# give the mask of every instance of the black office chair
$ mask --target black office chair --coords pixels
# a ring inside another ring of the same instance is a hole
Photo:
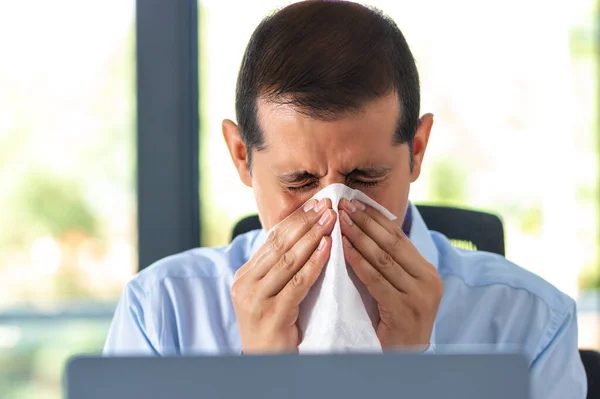
[[[465,249],[485,251],[505,256],[504,234],[502,221],[498,216],[478,211],[446,207],[417,205],[418,210],[427,226],[430,230],[439,232],[445,235],[454,245]],[[592,350],[579,350],[586,373],[588,382],[588,390],[587,399],[600,398],[600,353]],[[240,220],[233,229],[232,240],[239,235],[256,229],[260,229],[261,225],[257,215],[251,215]]]
[[[588,399],[595,398],[600,398],[600,355],[597,351],[591,350],[581,350],[580,348],[579,352],[586,372],[588,384],[588,390],[587,397]]]
[[[262,227],[258,215],[250,215],[238,221],[234,227],[232,234],[231,240],[233,241],[238,235],[244,234],[253,230],[261,229]]]
[[[472,210],[435,206],[417,205],[417,208],[429,230],[440,232],[450,239],[455,246],[467,249],[483,251],[495,253],[505,256],[505,247],[503,225],[501,220],[498,216],[491,214]]]

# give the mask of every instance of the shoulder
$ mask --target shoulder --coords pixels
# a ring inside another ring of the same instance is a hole
[[[236,272],[248,259],[252,244],[260,231],[256,230],[239,236],[228,245],[219,247],[200,247],[169,256],[159,260],[138,273],[128,283],[129,288],[146,295],[166,283],[173,284],[188,284],[195,281],[200,282],[208,282],[216,280],[232,280]]]
[[[436,232],[431,232],[432,238],[438,250],[439,258],[439,272],[442,279],[458,280],[467,287],[475,290],[482,291],[484,287],[488,287],[490,293],[495,293],[499,295],[506,294],[509,301],[513,298],[528,299],[538,305],[543,305],[556,315],[562,315],[574,306],[574,300],[540,277],[509,261],[503,256],[486,252],[464,250],[454,247],[446,237]]]
[[[448,239],[439,233],[432,232],[431,236],[438,251],[438,269],[440,277],[444,283],[444,294],[440,306],[437,335],[442,344],[466,343],[492,345],[511,349],[520,348],[532,364],[568,323],[570,329],[576,323],[575,304],[571,298],[543,279],[509,261],[502,256],[486,252],[462,250],[452,246]],[[455,323],[458,318],[462,323]]]
[[[134,276],[128,283],[119,302],[113,323],[111,344],[106,348],[113,348],[119,346],[141,346],[146,347],[148,342],[154,353],[167,354],[180,354],[192,351],[211,352],[228,349],[236,345],[237,336],[228,329],[224,335],[219,326],[234,325],[235,320],[229,294],[235,273],[247,260],[258,231],[241,235],[227,246],[212,248],[198,248],[167,257],[156,262]]]

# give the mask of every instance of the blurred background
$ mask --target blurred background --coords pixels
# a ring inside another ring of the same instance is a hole
[[[100,2],[65,0],[19,2],[0,0],[0,281],[0,398],[60,398],[64,363],[73,353],[98,353],[102,348],[115,304],[126,281],[146,263],[139,228],[157,215],[139,209],[138,178],[147,171],[136,157],[150,137],[137,133],[139,109],[150,98],[138,98],[136,41],[152,42],[137,20],[143,6],[148,16],[157,1],[107,0]],[[436,119],[421,179],[412,186],[411,201],[473,208],[499,214],[505,223],[507,258],[543,277],[578,301],[580,347],[600,348],[599,177],[599,14],[597,0],[480,2],[475,0],[372,1],[368,1],[392,17],[403,31],[417,60],[422,82],[422,112],[433,112]],[[188,218],[200,228],[195,245],[218,246],[227,244],[235,221],[256,211],[252,190],[240,184],[221,136],[220,120],[234,117],[234,90],[238,68],[249,36],[263,16],[290,2],[266,0],[248,2],[207,0],[193,4],[198,24],[192,23],[197,49],[179,48],[179,54],[197,53],[197,63],[190,61],[199,81],[197,161],[199,173],[198,214],[191,212]],[[160,233],[162,222],[156,221],[154,229]]]

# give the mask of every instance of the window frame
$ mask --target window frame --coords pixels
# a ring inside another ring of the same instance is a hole
[[[197,0],[164,1],[160,0],[143,0],[136,3],[137,136],[138,263],[140,271],[163,257],[199,246],[201,238],[199,151],[198,8]]]

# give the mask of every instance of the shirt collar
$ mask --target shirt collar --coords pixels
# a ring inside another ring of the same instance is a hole
[[[409,238],[423,257],[437,268],[439,261],[437,249],[432,239],[429,231],[425,223],[416,206],[410,202],[409,203],[410,212],[406,213],[410,215],[410,230],[408,233]],[[267,234],[265,230],[262,228],[252,241],[250,247],[247,259],[254,255],[262,245],[266,242]]]
[[[251,242],[251,243],[247,257],[246,261],[248,261],[258,250],[266,241],[267,237],[267,232],[263,229],[260,230],[260,231]]]
[[[438,268],[439,260],[438,250],[434,243],[429,230],[426,225],[416,206],[409,202],[409,207],[411,208],[412,218],[412,224],[409,237],[411,241],[415,246],[419,252],[429,263],[433,264],[436,269]]]

